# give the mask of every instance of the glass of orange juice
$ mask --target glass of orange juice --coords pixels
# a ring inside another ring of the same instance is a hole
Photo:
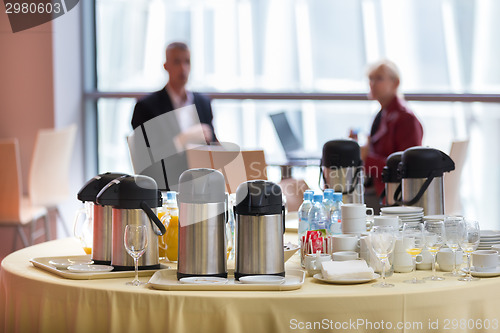
[[[75,237],[79,239],[86,254],[92,254],[93,232],[93,208],[94,202],[85,202],[83,208],[77,212],[74,223],[74,227],[73,231]],[[85,219],[81,219],[80,215],[85,214]]]

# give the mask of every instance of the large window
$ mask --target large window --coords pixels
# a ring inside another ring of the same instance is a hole
[[[345,94],[360,93],[356,101],[284,100],[227,99],[214,99],[213,104],[215,129],[220,140],[234,142],[245,148],[263,147],[267,158],[283,158],[283,152],[268,115],[285,110],[306,148],[318,151],[327,140],[346,136],[350,128],[357,128],[366,136],[378,104],[364,99],[368,86],[365,73],[367,64],[383,57],[396,61],[402,73],[402,92],[414,97],[409,103],[424,125],[424,144],[449,152],[451,141],[468,138],[471,144],[463,176],[462,191],[466,213],[480,218],[483,226],[500,229],[500,223],[494,219],[500,212],[495,202],[500,201],[500,188],[491,184],[500,184],[500,168],[494,167],[500,163],[500,103],[453,102],[453,96],[460,97],[466,94],[495,94],[498,102],[500,86],[500,40],[496,34],[500,29],[500,1],[489,0],[218,0],[95,0],[96,48],[96,91],[89,98],[98,97],[96,113],[98,142],[96,154],[99,172],[112,171],[132,172],[125,138],[131,131],[130,121],[135,98],[119,98],[118,92],[135,96],[162,88],[169,78],[163,68],[165,46],[171,41],[180,40],[188,43],[192,51],[192,69],[189,86],[194,90],[210,93],[326,93]],[[433,102],[426,101],[427,94],[447,94],[451,96]],[[317,175],[307,175],[310,186],[317,186]]]

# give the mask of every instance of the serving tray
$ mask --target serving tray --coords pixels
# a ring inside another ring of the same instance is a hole
[[[133,270],[129,271],[121,271],[99,272],[78,273],[72,272],[66,269],[59,269],[49,263],[49,261],[56,259],[88,260],[90,260],[90,255],[85,255],[81,256],[72,256],[50,257],[39,257],[30,259],[30,262],[36,267],[54,274],[63,278],[79,280],[102,279],[129,277],[133,277],[135,274]],[[139,270],[138,275],[141,276],[150,276],[160,270],[156,269],[151,270]],[[160,262],[161,271],[162,270],[168,271],[168,266]]]
[[[247,284],[236,281],[235,282],[233,269],[228,271],[228,282],[225,284],[184,284],[178,281],[176,275],[176,270],[160,270],[155,272],[149,281],[148,284],[151,288],[161,290],[176,290],[181,291],[192,290],[221,291],[225,290],[230,291],[278,291],[293,290],[301,288],[304,282],[305,276],[305,272],[300,270],[287,270],[285,273],[285,281],[281,284]]]

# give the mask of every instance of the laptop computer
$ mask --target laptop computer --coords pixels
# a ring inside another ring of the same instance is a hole
[[[272,121],[283,149],[288,160],[300,160],[317,159],[321,159],[321,152],[316,152],[308,151],[304,150],[301,142],[294,133],[286,116],[284,112],[274,114],[270,115]]]

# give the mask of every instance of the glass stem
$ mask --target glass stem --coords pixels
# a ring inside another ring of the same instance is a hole
[[[134,281],[136,282],[140,281],[138,279],[138,258],[134,258],[135,273],[135,277]]]
[[[385,284],[385,258],[381,260],[382,264],[382,282],[383,280],[382,284]]]
[[[456,249],[452,249],[453,259],[453,269],[452,274],[456,274],[455,275],[459,272],[457,272],[456,261]]]
[[[414,274],[413,281],[417,281],[417,274],[416,270],[417,272],[416,260],[416,256],[412,256],[414,270]]]
[[[435,277],[436,275],[436,254],[434,253],[431,255],[433,256],[432,265],[432,276]]]
[[[471,254],[469,253],[467,253],[467,279],[468,279],[472,280],[471,269]]]

